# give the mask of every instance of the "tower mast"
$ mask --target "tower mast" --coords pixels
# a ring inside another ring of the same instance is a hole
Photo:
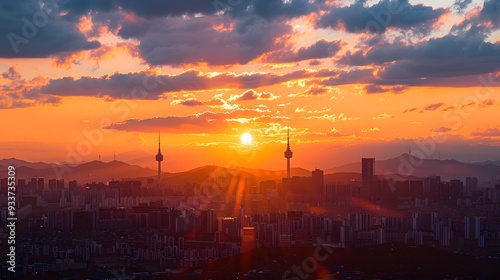
[[[289,133],[289,128],[288,126],[287,133],[287,148],[285,152],[284,151],[284,156],[287,160],[287,177],[289,180],[291,176],[290,167],[290,160],[293,156],[293,153],[290,148]]]
[[[156,160],[158,163],[158,171],[157,186],[160,187],[161,177],[161,163],[163,160],[163,155],[162,155],[160,146],[161,146],[160,132],[159,131],[158,138],[158,152],[156,156]]]

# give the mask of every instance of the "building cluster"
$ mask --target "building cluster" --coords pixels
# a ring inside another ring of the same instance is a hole
[[[290,163],[292,155],[289,137],[284,155],[287,161],[286,177],[281,180],[264,180],[255,185],[242,175],[217,175],[206,183],[211,187],[207,193],[204,185],[192,183],[180,184],[162,184],[161,173],[162,154],[159,147],[155,158],[158,163],[158,180],[128,180],[83,184],[77,182],[37,177],[17,180],[18,218],[23,221],[23,231],[20,235],[19,265],[21,273],[27,274],[68,269],[85,269],[89,263],[99,267],[135,267],[145,264],[154,264],[162,268],[181,269],[195,267],[260,247],[313,246],[319,242],[346,248],[397,242],[416,246],[425,245],[464,250],[472,248],[498,248],[500,241],[500,222],[497,216],[500,209],[500,187],[479,189],[477,177],[467,177],[465,182],[458,180],[444,181],[438,176],[427,177],[420,180],[395,180],[390,177],[376,176],[374,158],[362,158],[360,180],[330,181],[320,169],[313,170],[310,176],[291,176]],[[0,220],[7,222],[7,179],[0,179]],[[228,187],[224,182],[233,182],[237,188]],[[0,231],[1,240],[5,240],[5,231]]]

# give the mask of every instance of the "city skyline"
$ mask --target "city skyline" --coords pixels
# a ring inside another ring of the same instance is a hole
[[[275,151],[281,151],[289,127],[294,150],[294,163],[307,169],[328,168],[355,161],[361,157],[392,158],[404,153],[411,146],[414,154],[424,158],[455,159],[466,163],[499,159],[500,127],[493,116],[498,115],[499,59],[498,1],[358,1],[235,1],[224,7],[201,1],[195,5],[181,5],[174,8],[165,3],[157,7],[149,3],[139,6],[109,1],[101,6],[96,4],[60,3],[54,6],[40,6],[35,0],[28,0],[24,5],[14,1],[8,2],[9,11],[0,9],[1,33],[5,35],[0,43],[0,118],[10,121],[0,123],[1,131],[14,131],[4,135],[0,141],[0,157],[60,163],[111,159],[116,151],[118,160],[128,161],[136,156],[145,158],[156,150],[156,135],[159,130],[167,143],[163,146],[165,171],[182,171],[210,164],[222,166],[236,162],[239,166],[274,170],[283,168],[283,159]]]
[[[0,0],[0,222],[0,279],[426,279],[496,279],[500,257],[500,0],[103,0]]]

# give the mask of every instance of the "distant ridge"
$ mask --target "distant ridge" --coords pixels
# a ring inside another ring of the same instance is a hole
[[[62,165],[42,163],[32,163],[25,161],[13,159],[0,160],[0,166],[5,166],[12,165],[16,167],[17,178],[23,178],[28,179],[34,176],[44,177],[47,179],[55,179],[76,180],[81,183],[105,181],[106,182],[114,179],[131,178],[151,176],[155,174],[155,170],[135,165],[132,165],[119,161],[104,162],[100,161],[93,161],[84,163],[74,166],[63,164]],[[6,172],[7,168],[2,168],[0,175],[2,178],[7,176]]]
[[[462,179],[467,176],[477,177],[483,181],[496,181],[500,174],[500,166],[486,163],[481,164],[465,163],[455,160],[421,159],[406,153],[397,157],[384,160],[376,160],[375,165],[375,174],[380,176],[386,174],[398,174],[410,176],[421,177],[432,176],[437,175],[441,176],[443,180]],[[344,165],[325,170],[325,174],[329,173],[348,172],[361,172],[361,162],[356,162]]]
[[[382,178],[390,177],[394,180],[418,180],[423,177],[437,175],[441,176],[442,180],[459,179],[464,180],[466,176],[478,177],[480,181],[495,183],[500,176],[500,166],[492,163],[497,162],[465,163],[454,160],[420,159],[406,153],[394,158],[383,160],[376,160],[375,167],[375,174]],[[92,161],[73,165],[63,164],[59,165],[40,162],[31,162],[13,158],[0,160],[0,166],[15,165],[17,170],[18,178],[29,178],[33,176],[41,176],[48,179],[58,178],[57,174],[62,174],[62,178],[68,180],[76,180],[83,183],[90,182],[105,182],[115,179],[128,179],[133,178],[140,179],[155,178],[156,170],[152,168],[146,168],[116,160],[108,162],[98,161]],[[224,176],[228,174],[240,176],[255,184],[263,180],[274,180],[279,181],[286,176],[286,170],[270,170],[246,168],[242,167],[228,168],[208,165],[181,172],[171,173],[163,173],[163,179],[169,182],[178,184],[187,183],[202,183],[207,181],[211,175]],[[361,181],[361,162],[356,162],[324,170],[325,177],[324,182],[342,182]],[[291,168],[291,176],[311,176],[311,171],[303,168]],[[1,178],[7,177],[6,168],[2,168]]]

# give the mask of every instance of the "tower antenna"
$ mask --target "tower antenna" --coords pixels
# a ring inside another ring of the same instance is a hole
[[[293,153],[290,148],[290,144],[289,135],[290,128],[288,125],[287,132],[287,147],[285,153],[284,151],[284,156],[287,160],[287,177],[288,179],[291,177],[290,166],[290,160],[293,156]]]
[[[158,152],[156,156],[156,160],[158,163],[158,176],[157,181],[158,179],[157,186],[160,187],[161,177],[161,163],[163,160],[163,156],[161,152],[161,143],[160,132],[158,132]]]

